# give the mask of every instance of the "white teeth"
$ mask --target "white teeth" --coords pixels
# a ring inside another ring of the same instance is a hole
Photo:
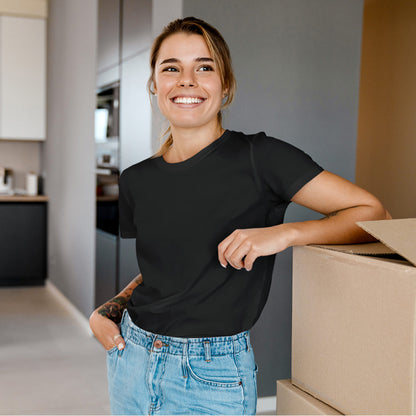
[[[174,103],[183,104],[194,104],[203,102],[203,99],[198,98],[194,97],[177,97],[174,99]]]

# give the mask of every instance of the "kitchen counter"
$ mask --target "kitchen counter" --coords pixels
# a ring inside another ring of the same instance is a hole
[[[48,197],[44,195],[31,196],[21,195],[0,195],[0,202],[46,202],[48,201]]]
[[[119,198],[118,195],[99,195],[101,196],[96,196],[97,203],[98,202],[103,202],[114,201],[118,201]]]

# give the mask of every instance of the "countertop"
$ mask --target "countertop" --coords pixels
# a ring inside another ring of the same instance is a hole
[[[0,195],[0,202],[46,202],[48,201],[48,197],[44,195],[31,196],[21,195]]]
[[[118,195],[99,195],[101,196],[96,196],[97,203],[98,202],[107,202],[118,201]]]

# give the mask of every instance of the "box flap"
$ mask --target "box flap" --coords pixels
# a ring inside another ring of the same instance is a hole
[[[389,220],[371,221],[357,222],[357,224],[364,230],[375,237],[385,245],[390,248],[416,266],[416,218],[409,219],[399,219]]]
[[[378,242],[376,243],[353,244],[347,245],[317,245],[315,246],[331,250],[343,252],[348,254],[352,254],[361,255],[387,257],[397,253],[382,243]]]

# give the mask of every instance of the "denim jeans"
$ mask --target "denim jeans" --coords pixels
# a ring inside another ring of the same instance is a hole
[[[145,415],[171,415],[175,414],[188,415],[211,415],[215,414],[230,415],[255,415],[257,400],[257,366],[255,362],[248,331],[231,336],[204,338],[186,338],[158,335],[144,330],[135,325],[125,309],[120,329],[126,343],[125,349],[120,351],[115,347],[107,352],[107,371],[111,410],[112,414]]]

